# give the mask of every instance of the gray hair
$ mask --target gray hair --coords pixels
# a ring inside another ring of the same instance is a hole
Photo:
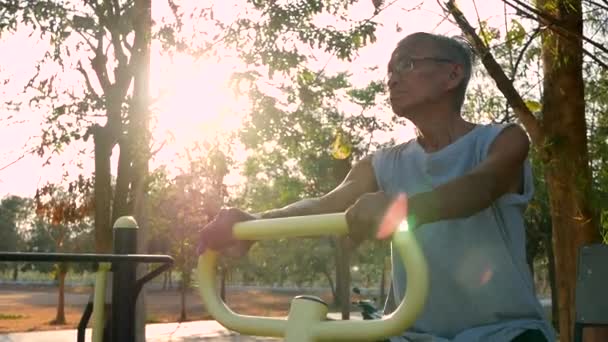
[[[463,66],[464,78],[455,90],[455,107],[459,110],[462,108],[465,98],[467,87],[472,75],[473,67],[475,60],[475,56],[472,48],[468,41],[463,37],[459,36],[455,36],[451,37],[435,34],[423,32],[417,32],[407,36],[399,42],[398,46],[402,46],[406,40],[427,41],[431,43],[442,55],[441,57],[448,59]]]

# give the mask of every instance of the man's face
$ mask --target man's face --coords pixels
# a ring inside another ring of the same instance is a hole
[[[424,107],[439,101],[446,101],[447,92],[454,87],[453,76],[453,72],[456,64],[443,55],[433,46],[432,42],[421,40],[414,41],[405,39],[394,51],[388,65],[387,85],[389,89],[391,106],[393,110],[398,116],[410,119],[418,112],[423,111]]]

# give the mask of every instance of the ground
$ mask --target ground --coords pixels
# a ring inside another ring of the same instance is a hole
[[[0,333],[76,328],[89,298],[90,288],[82,287],[68,287],[66,291],[65,308],[67,325],[51,325],[50,322],[55,318],[57,301],[57,289],[53,287],[36,287],[30,286],[0,285]],[[276,316],[286,316],[290,301],[297,293],[290,293],[267,290],[243,289],[234,289],[228,288],[226,304],[237,313],[253,315]],[[180,311],[180,299],[179,292],[175,290],[147,290],[147,317],[149,323],[156,323],[175,322],[179,319]],[[191,291],[186,297],[188,320],[196,320],[209,319],[197,293]],[[329,302],[331,294],[322,294],[322,298]]]

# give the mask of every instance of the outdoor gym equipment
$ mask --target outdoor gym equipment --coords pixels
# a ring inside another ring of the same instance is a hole
[[[152,255],[136,254],[137,244],[137,222],[131,217],[120,217],[114,225],[113,238],[114,254],[93,254],[4,252],[0,253],[0,262],[93,262],[99,265],[97,273],[94,294],[94,302],[90,302],[86,307],[78,327],[77,342],[85,342],[85,330],[92,313],[94,312],[93,331],[93,342],[111,341],[116,342],[135,342],[135,306],[138,295],[145,283],[169,269],[174,261],[172,257],[167,255]],[[106,302],[105,295],[106,291],[107,275],[111,271],[113,275],[112,288],[112,301],[110,319],[106,321],[104,314]],[[136,269],[137,263],[158,263],[163,264],[140,278],[136,279]]]
[[[338,321],[327,320],[328,307],[322,300],[313,296],[298,296],[293,299],[288,316],[284,318],[258,317],[237,314],[230,310],[218,296],[216,286],[216,264],[218,253],[209,249],[199,257],[197,274],[200,294],[209,313],[220,323],[227,328],[245,335],[276,337],[283,337],[286,342],[347,341],[374,341],[401,334],[412,325],[423,308],[428,291],[428,272],[426,262],[412,232],[408,230],[406,220],[392,235],[393,246],[399,253],[408,274],[407,290],[402,301],[393,313],[381,319],[375,320]],[[339,213],[320,215],[248,221],[236,224],[233,230],[235,238],[243,240],[254,240],[335,235],[345,235],[348,231],[345,214]]]
[[[375,298],[371,299],[366,299],[361,298],[351,303],[355,305],[360,309],[363,319],[366,320],[377,319],[381,319],[383,315],[382,311],[377,308],[375,304]],[[361,293],[358,287],[353,288],[353,293],[354,293],[361,297]]]

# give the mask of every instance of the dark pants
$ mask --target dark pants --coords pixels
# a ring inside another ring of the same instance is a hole
[[[539,330],[528,330],[523,333],[519,335],[514,339],[513,338],[512,342],[548,342],[546,338],[543,333]]]

